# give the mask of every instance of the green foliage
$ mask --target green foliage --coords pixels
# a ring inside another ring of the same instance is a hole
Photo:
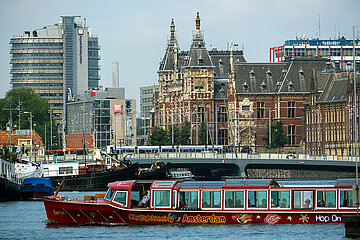
[[[271,123],[271,146],[269,146],[269,125],[267,125],[267,128],[266,133],[262,138],[266,143],[265,148],[270,149],[280,149],[284,147],[288,142],[288,140],[287,136],[284,132],[283,127],[283,122],[281,121],[277,121],[277,123]]]
[[[168,142],[168,136],[167,131],[159,127],[155,127],[152,132],[150,136],[149,143],[149,145],[156,146],[169,145]]]
[[[204,122],[202,122],[200,126],[199,135],[199,140],[198,144],[201,145],[207,145],[207,132],[206,123]]]
[[[11,108],[16,110],[12,110],[13,130],[18,129],[19,121],[19,111],[15,109],[18,107],[20,100],[21,104],[21,114],[20,125],[21,129],[30,129],[30,120],[29,122],[30,115],[23,112],[31,112],[33,116],[33,128],[41,137],[43,142],[45,143],[45,124],[47,124],[47,145],[50,145],[50,126],[49,105],[46,99],[43,98],[36,94],[32,88],[17,88],[7,92],[4,99],[0,99],[0,126],[2,130],[6,130],[6,125],[9,121],[9,117],[10,115],[9,110],[4,110]],[[58,145],[54,148],[59,148],[58,137],[58,133],[56,125],[54,120],[52,121],[53,127],[52,126],[53,131],[52,133],[54,137],[53,140],[53,145]]]
[[[17,155],[16,152],[10,152],[9,148],[7,146],[3,146],[0,151],[0,156],[1,158],[6,160],[10,162],[16,163],[17,159]]]
[[[190,138],[191,132],[190,134],[191,129],[191,125],[189,121],[185,121],[182,126],[181,130],[180,139],[180,144],[183,145],[189,145],[190,143]]]
[[[185,145],[189,144],[190,140],[190,124],[188,121],[184,122],[181,128],[180,128],[176,125],[169,125],[167,130],[165,130],[159,127],[155,127],[152,132],[150,136],[149,145],[155,146],[172,145],[172,135],[174,132],[174,145]]]

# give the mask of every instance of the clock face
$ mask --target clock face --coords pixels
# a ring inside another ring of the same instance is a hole
[[[204,85],[204,80],[202,79],[198,79],[197,85],[200,87],[204,87],[205,83]]]

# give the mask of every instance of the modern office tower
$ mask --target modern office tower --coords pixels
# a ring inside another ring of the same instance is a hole
[[[119,87],[119,62],[113,62],[112,65],[112,87],[116,88]]]
[[[75,22],[76,16],[62,16],[62,21],[57,24],[32,31],[26,31],[20,36],[15,36],[10,40],[11,48],[11,58],[10,62],[11,66],[11,83],[13,88],[24,87],[30,87],[34,89],[36,93],[48,100],[54,115],[54,119],[60,122],[61,116],[64,109],[64,101],[72,100],[75,95],[83,94],[86,90],[99,88],[99,76],[100,64],[98,38],[92,35],[91,29],[87,27],[84,18],[84,22]]]
[[[149,86],[146,86],[140,87],[140,116],[143,117],[149,117],[150,115],[150,111],[152,110],[153,106],[153,101],[154,93],[159,91],[159,85],[153,85]]]

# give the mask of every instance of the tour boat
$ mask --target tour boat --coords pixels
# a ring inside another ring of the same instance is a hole
[[[48,220],[60,223],[87,224],[185,224],[250,224],[254,223],[275,224],[302,224],[325,223],[343,223],[343,215],[356,214],[355,197],[353,186],[357,184],[354,179],[311,181],[291,181],[267,179],[229,179],[224,181],[210,181],[206,182],[192,181],[160,181],[132,180],[109,183],[106,195],[87,196],[82,200],[70,200],[63,197],[43,197],[44,203]],[[139,209],[138,204],[144,194],[145,189],[149,194],[149,207]]]

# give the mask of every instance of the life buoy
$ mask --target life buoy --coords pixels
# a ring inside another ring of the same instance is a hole
[[[289,159],[289,158],[294,159],[297,157],[293,154],[288,154],[286,158]]]

